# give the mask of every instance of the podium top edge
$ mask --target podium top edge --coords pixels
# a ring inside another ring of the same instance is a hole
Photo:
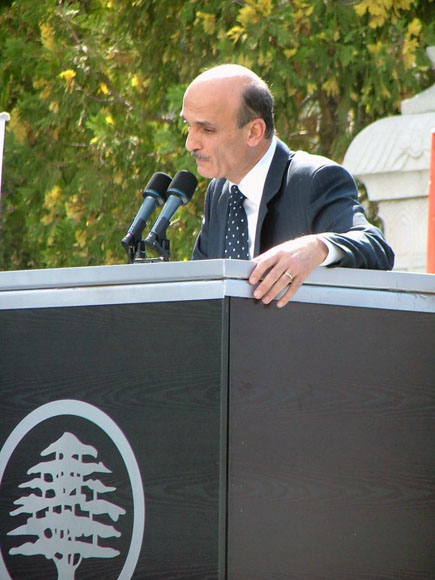
[[[197,261],[163,262],[136,264],[110,265],[63,268],[55,268],[9,271],[0,272],[0,292],[4,291],[59,288],[68,288],[96,286],[167,283],[232,279],[247,279],[252,268],[252,264],[246,261],[234,260],[205,260]]]
[[[66,288],[136,284],[175,283],[191,281],[230,280],[247,280],[253,267],[253,261],[215,259],[210,260],[114,265],[92,266],[83,267],[9,271],[0,272],[0,292],[5,291],[59,288]],[[367,270],[346,268],[331,268],[317,267],[305,281],[306,285],[331,286],[400,292],[409,292],[435,295],[435,275],[431,274]]]

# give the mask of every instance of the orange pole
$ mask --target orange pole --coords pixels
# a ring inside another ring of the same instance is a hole
[[[426,268],[427,273],[435,273],[435,130],[432,131],[430,166],[428,201],[428,224]]]

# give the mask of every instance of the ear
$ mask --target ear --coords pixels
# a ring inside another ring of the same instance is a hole
[[[266,125],[264,120],[260,118],[256,118],[249,122],[248,145],[252,147],[257,146],[264,137],[266,129]]]

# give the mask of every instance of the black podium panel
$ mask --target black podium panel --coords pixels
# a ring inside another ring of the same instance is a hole
[[[117,425],[131,446],[139,467],[145,495],[145,529],[133,578],[155,578],[192,579],[217,578],[224,563],[225,505],[225,466],[226,448],[222,446],[222,431],[226,434],[226,383],[227,379],[226,304],[220,300],[14,310],[0,311],[0,391],[1,401],[0,448],[15,427],[36,408],[58,401],[82,401],[104,413]],[[33,478],[31,468],[46,461],[47,470],[56,473],[48,452],[71,434],[78,438],[72,445],[95,457],[93,467],[101,461],[106,470],[96,466],[96,473],[85,478],[108,512],[98,517],[98,547],[102,556],[83,558],[75,572],[75,580],[125,577],[120,575],[133,534],[132,494],[125,467],[116,445],[94,423],[70,413],[67,405],[63,412],[41,422],[22,437],[4,471],[0,497],[0,534],[4,561],[13,580],[54,579],[58,577],[53,557],[44,557],[44,547],[33,557],[10,551],[35,540],[22,526],[41,517],[42,511],[29,518],[29,512],[11,515],[21,497],[35,493],[49,505],[50,494],[22,487]],[[44,484],[39,477],[32,486],[44,491]],[[76,513],[76,521],[83,522],[85,513]],[[115,558],[108,548],[120,552]],[[91,477],[100,483],[89,483]]]
[[[435,456],[435,372],[433,315],[424,313],[292,303],[282,310],[253,301],[234,298],[231,303],[231,329],[229,446],[228,577],[236,580],[293,579],[435,579],[434,494]]]
[[[248,278],[253,264],[235,260],[200,261],[9,272],[0,272],[0,580],[226,580],[426,580],[435,578],[435,357],[435,277],[431,275],[321,268],[315,270],[284,310],[254,300]]]

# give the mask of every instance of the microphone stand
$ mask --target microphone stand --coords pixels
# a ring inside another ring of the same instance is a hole
[[[166,228],[159,237],[155,232],[150,232],[147,237],[144,241],[144,253],[146,247],[150,248],[157,252],[161,256],[155,260],[158,260],[168,262],[170,253],[170,243],[166,236]]]
[[[144,228],[139,232],[137,226],[144,222],[143,215],[140,221],[139,216],[140,212],[147,213],[141,209],[139,213],[126,236],[121,242],[127,252],[128,258],[130,263],[137,262],[141,263],[161,261],[168,262],[169,258],[170,243],[166,235],[166,231],[170,223],[170,219],[180,205],[185,205],[191,198],[198,182],[196,177],[187,170],[178,171],[174,178],[165,189],[166,193],[165,197],[166,199],[164,207],[145,240],[134,241],[135,231],[138,238],[141,234]],[[146,252],[147,248],[151,249],[160,256],[157,258],[146,258]],[[166,179],[171,179],[167,175]]]
[[[141,239],[137,244],[129,244],[123,240],[121,242],[127,253],[128,263],[142,263],[165,262],[169,261],[169,252],[170,244],[168,239],[166,239],[166,232],[164,232],[164,238],[161,239],[152,233],[148,235],[146,240]],[[159,254],[159,257],[153,258],[147,258],[146,253],[146,247],[151,248]]]

